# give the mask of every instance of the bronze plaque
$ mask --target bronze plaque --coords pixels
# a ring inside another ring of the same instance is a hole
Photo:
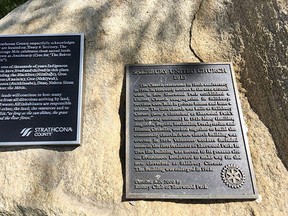
[[[154,65],[126,65],[126,72],[126,172],[126,198],[131,199],[257,199],[257,194],[254,176],[247,139],[231,63],[192,63],[188,64]]]

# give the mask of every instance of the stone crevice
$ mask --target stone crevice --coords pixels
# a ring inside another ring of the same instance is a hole
[[[203,4],[204,0],[200,0],[202,1],[200,2],[198,8],[195,13],[192,19],[190,29],[190,33],[189,31],[190,36],[189,47],[194,56],[201,62],[205,62],[203,60],[196,52],[192,45],[193,35],[193,26],[196,19],[197,15],[201,9]]]

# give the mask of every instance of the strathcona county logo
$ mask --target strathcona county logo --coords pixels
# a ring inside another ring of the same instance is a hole
[[[27,137],[32,133],[33,129],[31,128],[24,128],[20,133],[22,137]]]
[[[66,133],[73,132],[73,131],[72,127],[36,127],[33,131],[33,128],[24,128],[20,133],[22,137],[27,137],[33,132],[34,137],[44,137],[51,136],[55,133]]]
[[[35,131],[34,135],[35,137],[44,136],[52,136],[53,133],[66,133],[71,132],[74,130],[70,127],[44,127],[46,128],[42,127],[37,127],[36,129],[35,127]]]

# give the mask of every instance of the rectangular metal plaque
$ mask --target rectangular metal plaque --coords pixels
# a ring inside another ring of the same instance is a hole
[[[19,145],[53,145],[80,144],[81,110],[82,84],[83,52],[83,48],[84,34],[64,34],[62,35],[14,35],[0,36],[0,126],[1,130],[0,137],[0,146]]]
[[[257,199],[257,194],[249,149],[234,78],[231,63],[193,63],[189,64],[157,65],[126,65],[126,156],[127,160],[126,167],[126,197],[137,199]]]

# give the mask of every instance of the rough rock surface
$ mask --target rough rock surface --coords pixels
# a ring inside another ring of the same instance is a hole
[[[288,31],[288,1],[258,1],[249,0],[243,1],[224,1],[203,1],[198,14],[197,12],[193,32],[195,31],[193,43],[194,48],[200,57],[205,61],[212,59],[220,61],[224,59],[232,59],[237,66],[243,87],[247,90],[246,94],[252,107],[258,114],[261,120],[269,129],[277,148],[280,157],[287,169],[288,167],[288,134],[287,132],[288,124],[288,41],[287,37]],[[209,50],[209,46],[214,47]]]
[[[13,147],[0,149],[0,215],[160,215],[288,215],[288,175],[287,170],[288,140],[287,69],[287,30],[287,0],[246,0],[242,1],[232,0],[164,1],[96,0],[31,0],[16,9],[0,21],[0,34],[64,33],[85,32],[85,56],[82,145],[77,148],[57,147]],[[232,61],[236,70],[244,114],[249,130],[249,141],[260,198],[255,201],[199,201],[195,200],[149,201],[125,201],[123,193],[124,175],[123,167],[125,162],[124,147],[124,118],[125,112],[124,65],[130,63],[161,63],[194,62],[197,61],[213,62],[218,61]]]

